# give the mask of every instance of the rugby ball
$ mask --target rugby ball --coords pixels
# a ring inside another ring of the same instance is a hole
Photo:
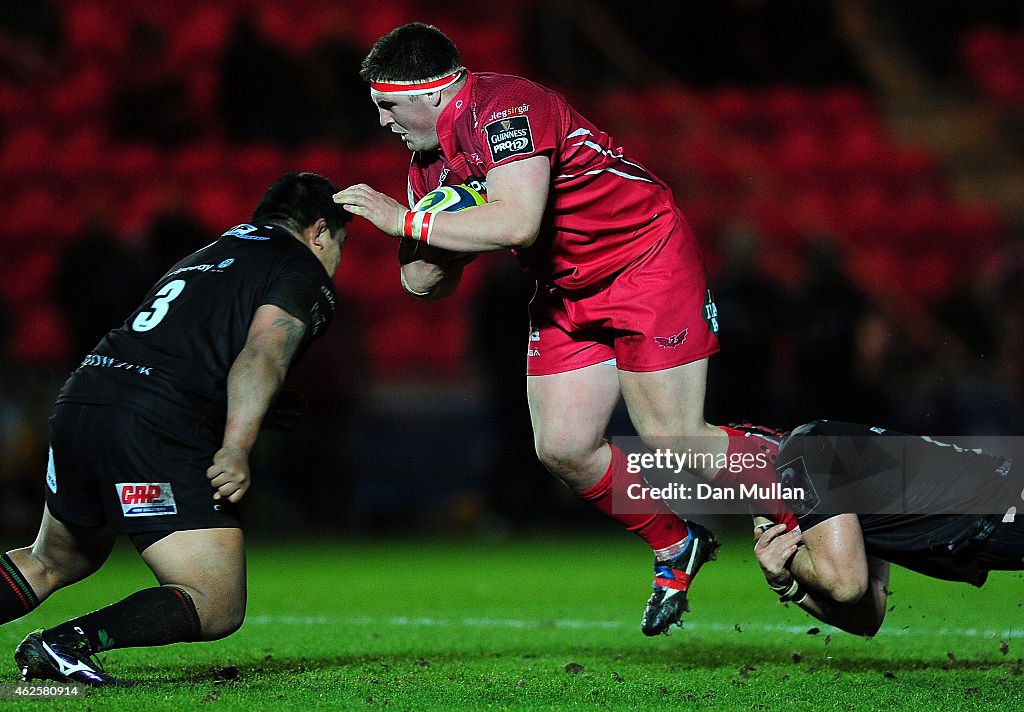
[[[416,203],[412,210],[432,213],[443,212],[455,212],[485,204],[485,199],[478,191],[465,185],[443,186],[434,190],[427,194]]]

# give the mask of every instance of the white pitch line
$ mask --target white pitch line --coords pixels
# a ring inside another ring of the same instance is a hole
[[[402,616],[377,618],[371,617],[283,616],[251,616],[246,618],[247,623],[258,625],[287,625],[302,626],[333,625],[348,626],[437,627],[503,628],[508,629],[616,629],[633,627],[622,621],[589,621],[569,619],[541,620],[486,618],[444,619]],[[904,628],[887,628],[883,626],[877,636],[932,636],[974,638],[996,638],[1007,640],[1024,638],[1024,628],[992,629],[915,626]],[[742,632],[759,633],[778,633],[805,635],[810,628],[817,627],[824,633],[842,632],[830,626],[809,620],[806,625],[739,623]],[[687,620],[681,634],[686,631],[695,632],[727,633],[735,631],[738,624]]]

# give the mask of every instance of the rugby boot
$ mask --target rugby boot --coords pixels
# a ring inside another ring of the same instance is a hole
[[[646,635],[670,634],[671,625],[682,626],[681,614],[689,611],[687,592],[692,581],[705,562],[715,559],[719,544],[709,530],[693,522],[687,522],[690,536],[686,547],[680,554],[669,560],[655,560],[653,591],[647,603],[641,624],[642,632]]]
[[[29,634],[17,647],[14,653],[14,658],[25,681],[38,680],[52,680],[62,682],[81,683],[92,686],[122,686],[127,684],[108,675],[94,656],[82,654],[67,646],[49,642],[43,639],[41,629]]]

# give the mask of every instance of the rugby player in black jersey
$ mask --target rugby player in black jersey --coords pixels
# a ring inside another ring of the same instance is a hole
[[[59,394],[51,421],[51,444],[42,521],[35,543],[0,556],[0,624],[27,614],[55,591],[89,576],[104,563],[118,534],[128,534],[159,583],[92,613],[28,635],[16,649],[15,659],[25,679],[50,679],[98,685],[121,684],[98,665],[93,655],[110,649],[220,639],[241,626],[246,606],[245,553],[237,505],[250,486],[249,454],[273,400],[294,360],[327,328],[335,308],[334,277],[351,216],[331,200],[338,189],[319,174],[290,172],[276,181],[263,196],[250,219],[171,267],[122,325],[108,333],[75,370]]]
[[[789,501],[800,525],[796,529],[755,517],[755,553],[769,586],[785,601],[791,601],[824,622],[858,635],[874,635],[885,618],[890,564],[896,564],[931,577],[982,586],[991,570],[1024,570],[1024,467],[1010,458],[978,449],[961,447],[927,437],[903,435],[883,428],[847,423],[818,421],[798,427],[782,441],[776,467],[780,483],[797,495]]]

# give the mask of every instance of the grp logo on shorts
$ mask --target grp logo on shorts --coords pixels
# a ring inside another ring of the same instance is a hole
[[[139,517],[177,514],[177,508],[170,483],[117,483],[115,486],[124,517]]]

